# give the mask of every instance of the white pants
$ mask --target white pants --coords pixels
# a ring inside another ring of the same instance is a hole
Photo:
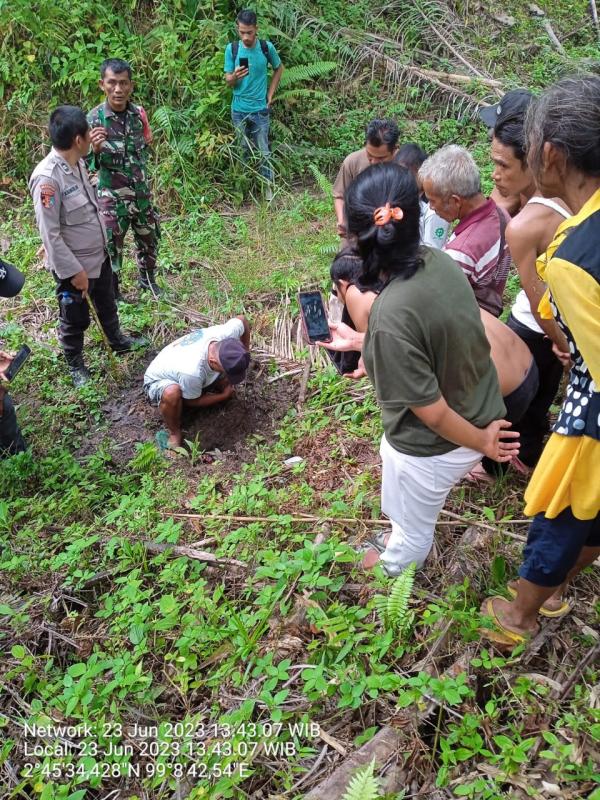
[[[465,476],[481,459],[481,453],[465,447],[459,447],[446,454],[427,457],[417,457],[404,454],[394,449],[383,435],[380,448],[382,463],[382,510],[391,520],[392,532],[386,549],[380,558],[388,574],[397,576],[413,561],[421,568],[432,546],[436,522],[450,489]]]

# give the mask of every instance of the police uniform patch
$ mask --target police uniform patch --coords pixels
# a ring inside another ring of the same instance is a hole
[[[70,195],[79,191],[79,186],[77,185],[73,185],[62,192],[62,196],[65,197],[70,196]]]
[[[55,205],[55,187],[51,184],[42,184],[40,187],[40,196],[42,204],[44,208],[48,209]]]

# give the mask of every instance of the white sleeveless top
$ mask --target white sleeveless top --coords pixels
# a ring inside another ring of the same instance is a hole
[[[533,331],[543,334],[544,332],[537,322],[532,312],[529,300],[524,290],[522,288],[515,299],[511,312],[514,318],[521,324]],[[539,196],[534,196],[528,201],[526,205],[533,204],[543,205],[557,212],[566,219],[572,215],[553,200]]]

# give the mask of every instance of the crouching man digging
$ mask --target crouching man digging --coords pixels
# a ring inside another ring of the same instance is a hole
[[[150,403],[158,407],[169,433],[168,446],[173,449],[181,447],[183,442],[181,424],[183,408],[205,408],[225,402],[234,395],[234,386],[244,380],[249,364],[250,327],[244,316],[238,316],[223,324],[195,330],[163,348],[147,368],[144,378],[144,391]]]

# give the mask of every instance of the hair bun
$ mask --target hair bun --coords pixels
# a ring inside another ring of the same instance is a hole
[[[381,246],[388,246],[394,242],[396,238],[395,223],[393,222],[389,222],[384,225],[377,228],[376,231],[376,237],[377,243]]]

